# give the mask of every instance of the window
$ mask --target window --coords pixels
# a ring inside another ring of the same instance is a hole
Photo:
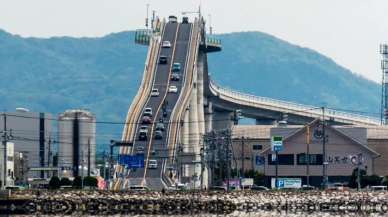
[[[322,165],[323,163],[323,159],[322,154],[310,154],[310,165]],[[303,153],[297,155],[297,164],[300,165],[306,165],[307,163],[307,154]]]
[[[292,154],[278,154],[278,165],[294,165],[294,155]],[[269,165],[276,165],[276,160],[274,161],[272,161],[272,157],[270,153],[268,156]]]
[[[255,150],[262,150],[262,145],[253,145],[252,149]]]

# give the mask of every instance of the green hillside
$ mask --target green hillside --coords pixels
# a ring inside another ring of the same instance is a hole
[[[26,107],[34,111],[42,111],[57,114],[69,108],[87,108],[97,115],[97,120],[119,122],[124,121],[128,107],[139,86],[146,56],[146,47],[133,44],[134,32],[124,32],[112,34],[99,38],[82,38],[56,37],[47,39],[31,38],[23,38],[0,30],[0,110],[12,111],[17,107]],[[312,50],[293,45],[269,35],[258,32],[244,32],[220,35],[224,48],[222,52],[209,55],[209,66],[213,79],[222,84],[244,92],[313,105],[326,105],[331,107],[363,111],[376,114],[379,110],[379,85],[354,74],[326,57]],[[122,125],[98,124],[99,143],[106,143],[112,138],[120,138]]]

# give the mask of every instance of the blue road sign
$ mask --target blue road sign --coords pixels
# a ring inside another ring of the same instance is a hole
[[[273,146],[273,151],[276,151],[274,152],[278,151],[278,152],[283,150],[283,146],[281,145],[282,146],[277,145],[275,146]]]
[[[137,155],[119,155],[119,163],[123,165],[126,165],[128,169],[139,168],[144,168],[144,154],[139,154]]]
[[[255,161],[255,162],[257,166],[264,165],[265,161],[264,157],[257,155],[256,154]]]

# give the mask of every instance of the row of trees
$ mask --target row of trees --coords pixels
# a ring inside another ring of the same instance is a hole
[[[377,175],[372,175],[368,176],[365,170],[361,169],[360,172],[360,182],[361,188],[363,188],[367,186],[377,186],[381,185],[388,186],[388,176],[382,177],[381,177]],[[349,187],[353,188],[357,188],[358,183],[357,182],[358,169],[354,169],[349,181],[348,186]]]
[[[49,189],[58,189],[62,186],[72,186],[72,188],[78,189],[82,188],[82,185],[85,186],[93,188],[97,187],[97,179],[94,177],[88,176],[83,178],[79,176],[75,177],[73,181],[66,177],[59,179],[59,177],[55,176],[53,176],[50,180],[49,185]]]

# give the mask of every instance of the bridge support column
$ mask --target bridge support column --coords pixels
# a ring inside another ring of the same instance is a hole
[[[200,134],[198,124],[198,108],[197,85],[195,82],[193,87],[192,92],[190,103],[189,120],[189,127],[190,131],[188,136],[189,138],[189,146],[190,152],[194,154],[194,159],[195,159],[192,165],[190,165],[190,175],[192,182],[191,182],[194,188],[198,188],[200,187],[200,183],[199,178],[201,174],[201,167],[199,163],[201,159],[200,154]],[[195,79],[197,77],[196,70],[194,70],[194,75]]]
[[[207,106],[205,109],[204,116],[205,114],[205,133],[208,133],[212,131],[213,127],[213,115],[212,102],[205,98]]]
[[[213,129],[218,130],[226,129],[230,129],[233,125],[232,116],[233,116],[233,112],[227,111],[214,111],[213,114]]]
[[[201,146],[200,149],[204,147],[203,143],[202,138],[205,133],[206,128],[204,109],[204,76],[205,66],[204,62],[207,55],[199,51],[198,55],[197,68],[197,102],[198,120],[198,124],[199,138],[201,142]],[[208,172],[206,167],[204,163],[202,162],[203,163],[199,165],[200,167],[200,183],[201,187],[206,188],[208,188]],[[204,156],[200,156],[200,160],[202,161]],[[202,152],[200,151],[201,154],[203,154],[203,150]]]
[[[184,113],[184,116],[183,125],[181,129],[181,136],[180,134],[181,140],[181,146],[179,149],[180,151],[181,149],[183,153],[187,153],[191,152],[189,146],[190,129],[189,128],[189,110],[188,107]],[[189,165],[183,164],[184,165],[179,165],[181,172],[180,177],[186,177],[190,176],[189,169]]]

